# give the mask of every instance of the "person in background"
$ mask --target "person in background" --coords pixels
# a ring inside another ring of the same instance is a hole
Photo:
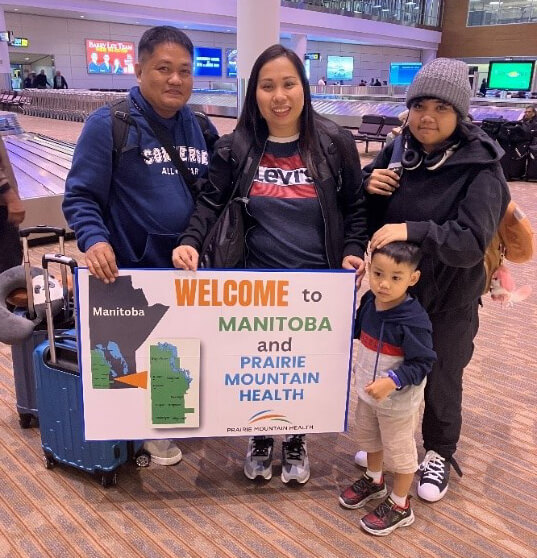
[[[537,143],[537,111],[534,105],[527,105],[521,118],[521,121],[524,127],[531,133],[532,137],[532,143]]]
[[[199,261],[199,253],[206,237],[233,190],[232,170],[235,163],[240,169],[245,160],[234,161],[238,156],[230,150],[239,143],[252,160],[247,175],[241,179],[249,185],[243,214],[247,221],[248,235],[244,237],[245,253],[244,267],[248,269],[355,269],[358,285],[365,270],[363,256],[367,242],[365,205],[361,184],[359,157],[351,133],[317,114],[312,108],[310,90],[303,64],[293,51],[277,44],[266,49],[254,63],[249,80],[243,109],[234,132],[221,138],[217,143],[210,165],[207,189],[200,197],[195,211],[173,254],[173,264],[179,268],[196,271]],[[310,476],[310,464],[304,434],[286,436],[282,444],[282,482],[306,483]],[[247,479],[272,478],[273,437],[256,436],[250,438],[243,470]],[[320,142],[320,133],[331,142],[325,153]],[[275,181],[270,177],[283,173],[290,178],[285,181]]]
[[[376,86],[380,86],[382,85],[379,79],[377,78],[376,77],[374,84],[372,85]]]
[[[385,145],[387,145],[390,143],[398,136],[402,133],[403,129],[407,122],[409,110],[405,110],[398,114],[398,118],[401,123],[401,125],[393,128],[387,135]]]
[[[422,428],[425,457],[421,464],[417,493],[424,501],[435,502],[444,497],[448,489],[451,465],[462,476],[461,471],[454,457],[462,426],[463,371],[473,355],[473,340],[479,328],[478,308],[485,283],[484,253],[496,230],[510,200],[509,191],[500,163],[503,152],[496,142],[466,118],[469,112],[471,92],[467,65],[459,60],[439,58],[425,65],[416,75],[407,92],[406,103],[409,110],[408,123],[400,136],[382,150],[373,162],[364,168],[372,251],[396,240],[417,243],[422,249],[421,279],[410,291],[426,309],[433,327],[433,347],[438,357],[427,380]],[[365,464],[362,451],[354,457],[357,464]]]
[[[413,524],[414,516],[408,495],[418,464],[415,434],[427,376],[437,356],[432,349],[432,326],[427,314],[418,301],[407,293],[408,288],[414,286],[419,280],[420,272],[417,268],[420,260],[420,251],[418,245],[402,242],[392,242],[372,252],[369,267],[370,290],[363,296],[358,310],[355,334],[360,344],[354,369],[358,394],[355,435],[361,447],[367,450],[367,470],[364,475],[341,493],[339,501],[343,507],[351,509],[361,508],[370,500],[384,498],[387,492],[383,474],[383,465],[395,474],[392,494],[373,511],[363,517],[360,522],[363,529],[376,536],[387,535],[397,528]]]
[[[32,87],[34,76],[34,74],[27,71],[24,72],[25,76],[23,80],[23,86],[26,90],[28,88],[32,88]]]
[[[322,76],[318,81],[317,85],[322,86],[326,85],[326,80],[324,76]]]
[[[34,87],[38,88],[39,89],[45,89],[48,87],[52,87],[48,80],[44,69],[41,69],[40,73],[37,75],[34,81]]]
[[[479,91],[483,97],[487,95],[486,94],[488,87],[487,79],[485,78],[484,77],[480,85]]]
[[[186,104],[191,96],[193,85],[193,44],[186,34],[172,26],[158,26],[147,30],[140,39],[136,69],[138,85],[131,89],[127,99],[131,122],[126,144],[133,147],[122,152],[118,163],[113,157],[112,116],[109,106],[100,107],[86,120],[74,152],[72,166],[66,179],[63,211],[68,224],[75,233],[79,249],[83,252],[91,274],[107,283],[113,282],[118,275],[118,268],[172,268],[171,253],[191,216],[195,203],[188,185],[167,154],[153,131],[152,123],[165,129],[184,162],[192,174],[201,180],[208,174],[209,151],[203,133],[194,114]],[[182,457],[181,450],[170,440],[146,441],[146,447],[155,463],[169,465],[179,462]],[[215,127],[208,121],[213,134],[217,136]]]
[[[0,273],[10,268],[21,264],[22,260],[22,249],[19,236],[18,227],[23,222],[25,215],[25,210],[18,194],[17,185],[4,143],[0,136]]]
[[[53,88],[56,89],[68,89],[68,85],[64,77],[65,76],[62,76],[60,71],[59,70],[55,72],[55,75],[53,79]]]

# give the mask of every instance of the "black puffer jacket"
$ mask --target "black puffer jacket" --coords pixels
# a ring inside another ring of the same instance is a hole
[[[319,136],[318,155],[316,159],[318,175],[314,180],[325,223],[325,242],[327,258],[331,268],[341,268],[342,259],[348,255],[363,257],[368,242],[365,197],[362,186],[360,163],[353,138],[349,132],[329,121],[318,116],[316,123]],[[241,181],[240,192],[242,196],[247,196],[263,153],[261,149],[257,148],[251,137],[246,137],[240,132],[235,132],[221,137],[215,145],[214,152],[209,165],[209,181],[205,189],[199,197],[189,225],[180,238],[179,244],[194,246],[199,252],[206,237],[232,192],[235,177]],[[263,146],[267,138],[262,138]]]
[[[510,200],[510,193],[499,162],[503,152],[495,142],[475,125],[464,124],[466,131],[459,147],[447,161],[436,170],[428,170],[423,164],[414,170],[404,170],[398,187],[392,196],[368,195],[368,225],[371,234],[383,225],[390,223],[407,223],[408,240],[420,244],[424,255],[420,265],[421,279],[411,291],[430,314],[462,306],[478,299],[481,295],[486,280],[483,262],[484,252],[494,234]],[[368,179],[374,168],[388,168],[395,144],[389,144],[372,163],[364,168],[364,181]]]

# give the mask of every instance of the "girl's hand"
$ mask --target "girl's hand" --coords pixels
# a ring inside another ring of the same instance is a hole
[[[370,243],[371,252],[377,248],[381,248],[390,242],[399,241],[407,241],[408,235],[407,227],[406,223],[400,223],[396,224],[389,224],[385,225],[376,231],[371,239],[371,245]]]
[[[376,194],[386,196],[391,196],[394,191],[399,187],[399,175],[395,172],[389,169],[374,169],[365,186],[366,191],[370,194]]]

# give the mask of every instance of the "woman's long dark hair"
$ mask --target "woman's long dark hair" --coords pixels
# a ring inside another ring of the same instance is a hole
[[[295,52],[279,44],[274,44],[261,53],[253,65],[249,79],[243,108],[237,123],[237,130],[247,135],[253,135],[253,139],[259,149],[263,149],[263,143],[268,134],[268,127],[258,108],[256,97],[256,93],[259,76],[262,67],[267,63],[279,57],[287,57],[294,66],[300,79],[303,88],[304,104],[300,119],[299,129],[300,133],[299,144],[300,151],[306,165],[312,175],[316,175],[315,155],[318,149],[317,136],[309,84],[306,75],[304,66]]]

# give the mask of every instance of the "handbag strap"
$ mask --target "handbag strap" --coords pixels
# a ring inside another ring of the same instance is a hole
[[[157,138],[168,154],[173,163],[182,176],[189,189],[193,199],[195,202],[198,196],[198,192],[195,187],[197,181],[191,172],[181,159],[177,151],[173,146],[171,141],[171,135],[167,129],[163,125],[147,116],[143,111],[142,113],[144,117],[150,126]]]

